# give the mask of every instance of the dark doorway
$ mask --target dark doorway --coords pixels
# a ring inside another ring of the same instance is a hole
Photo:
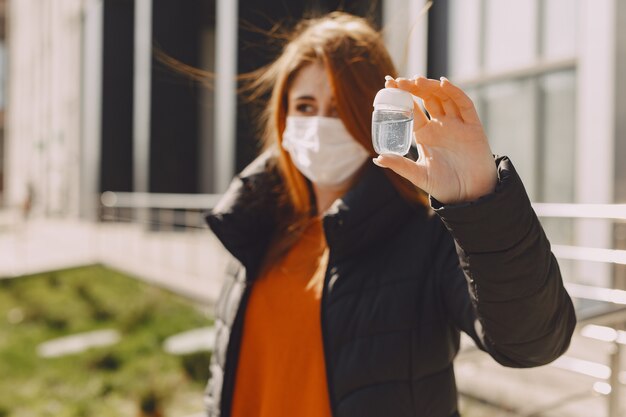
[[[173,71],[157,59],[156,53],[153,60],[151,108],[150,191],[162,193],[195,193],[209,190],[200,190],[201,180],[200,159],[204,139],[203,118],[213,110],[202,105],[204,85],[188,77]],[[187,0],[183,1],[153,0],[153,41],[156,48],[177,60],[193,67],[211,70],[203,59],[208,49],[214,54],[214,45],[206,45],[206,33],[214,29],[215,5],[214,0]]]
[[[101,141],[101,162],[100,191],[133,191],[133,105],[134,31],[134,0],[108,0],[102,3],[104,8],[103,29]]]

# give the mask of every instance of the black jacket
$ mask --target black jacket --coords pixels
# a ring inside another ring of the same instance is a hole
[[[499,363],[512,367],[533,367],[551,362],[567,349],[576,321],[572,303],[563,285],[558,265],[550,250],[550,245],[532,208],[519,177],[508,158],[496,159],[499,181],[495,192],[471,203],[443,207],[431,199],[432,210],[415,208],[401,198],[380,168],[370,164],[357,184],[324,215],[323,225],[330,252],[321,304],[321,321],[331,407],[334,417],[445,417],[458,416],[453,360],[459,348],[459,332],[464,331]],[[241,264],[230,271],[216,308],[217,338],[205,397],[210,416],[229,417],[246,304],[274,228],[276,187],[279,183],[268,153],[262,155],[234,179],[223,199],[207,217],[207,222],[214,233]]]

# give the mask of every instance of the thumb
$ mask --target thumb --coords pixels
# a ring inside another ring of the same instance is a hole
[[[401,156],[392,154],[382,154],[372,160],[377,165],[384,168],[388,168],[408,180],[416,186],[428,192],[425,188],[427,184],[427,174],[424,166],[411,160]]]

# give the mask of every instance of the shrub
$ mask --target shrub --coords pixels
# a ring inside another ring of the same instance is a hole
[[[210,364],[211,352],[196,352],[191,354],[181,355],[181,364],[187,377],[196,382],[205,383],[208,379],[210,375],[209,366]]]
[[[122,359],[117,355],[111,352],[106,352],[96,356],[89,361],[88,364],[91,369],[97,369],[107,371],[114,371],[119,369],[123,364]]]

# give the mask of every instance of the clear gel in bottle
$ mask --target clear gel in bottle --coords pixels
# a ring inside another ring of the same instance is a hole
[[[405,155],[408,153],[411,143],[413,127],[413,99],[411,94],[405,91],[395,88],[384,88],[376,94],[373,104],[374,108],[372,120],[372,135],[373,147],[378,154],[388,153],[401,155]]]

